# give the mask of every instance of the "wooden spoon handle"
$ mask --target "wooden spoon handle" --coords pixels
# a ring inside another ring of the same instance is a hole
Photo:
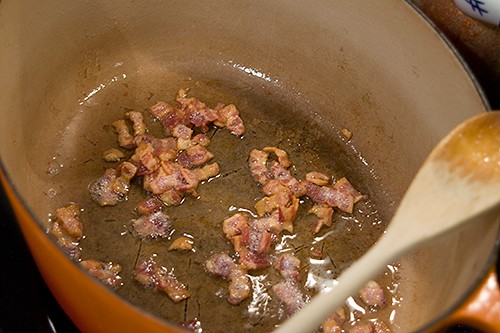
[[[487,333],[493,333],[500,332],[500,292],[495,265],[490,271],[483,281],[480,287],[469,297],[465,303],[461,305],[459,309],[433,329],[433,332],[441,332],[445,329],[453,325],[464,324]]]

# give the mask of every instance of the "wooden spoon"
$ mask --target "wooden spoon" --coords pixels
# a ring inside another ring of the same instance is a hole
[[[334,287],[314,297],[312,301],[277,329],[275,333],[300,333],[311,332],[319,327],[323,321],[338,309],[348,297],[356,293],[372,278],[381,273],[386,266],[407,252],[446,232],[456,229],[464,224],[484,218],[488,214],[496,214],[500,209],[500,112],[488,112],[467,120],[456,128],[436,146],[424,163],[413,180],[385,233],[373,247],[339,276]]]

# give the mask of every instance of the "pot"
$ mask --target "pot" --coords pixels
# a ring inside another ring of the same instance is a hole
[[[252,4],[227,1],[151,1],[146,4],[133,1],[65,2],[49,0],[42,4],[36,1],[1,2],[0,7],[0,37],[4,46],[0,52],[1,148],[2,181],[32,254],[48,286],[71,319],[83,332],[179,332],[175,325],[147,312],[100,284],[69,259],[46,233],[48,216],[65,199],[62,193],[72,193],[59,180],[72,169],[75,161],[94,152],[93,148],[103,137],[102,124],[110,122],[123,112],[120,105],[125,98],[132,107],[141,108],[148,97],[170,93],[180,85],[203,86],[207,99],[214,90],[223,98],[230,99],[239,96],[276,101],[275,110],[303,115],[307,126],[318,126],[319,132],[334,137],[367,172],[360,179],[374,179],[372,191],[383,219],[387,221],[416,171],[431,149],[452,128],[465,119],[489,108],[480,90],[457,55],[424,18],[407,2],[393,0],[369,3],[359,0],[351,1],[279,2]],[[432,328],[459,308],[485,278],[496,257],[498,246],[499,220],[494,217],[445,236],[422,249],[403,258],[399,263],[401,305],[394,314],[392,329],[396,332],[424,331]],[[87,183],[86,175],[75,166],[71,184]],[[497,311],[482,328],[500,328]],[[339,139],[343,127],[355,134],[350,141]],[[82,140],[91,144],[81,148]],[[119,245],[127,248],[135,243]]]

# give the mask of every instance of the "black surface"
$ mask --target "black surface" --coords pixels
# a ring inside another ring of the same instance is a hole
[[[0,258],[1,262],[0,269],[0,333],[50,333],[54,332],[63,333],[79,332],[67,317],[49,291],[36,267],[11,210],[7,203],[3,189],[0,186]]]

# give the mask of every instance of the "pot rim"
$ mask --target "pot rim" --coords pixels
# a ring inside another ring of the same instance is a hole
[[[478,288],[491,267],[493,266],[499,255],[500,245],[500,229],[499,229],[494,246],[485,265],[479,269],[479,272],[474,280],[454,305],[450,307],[437,316],[430,320],[416,331],[418,332],[426,332],[457,310],[472,294]],[[410,6],[436,34],[444,43],[448,49],[458,61],[471,81],[487,112],[491,111],[491,106],[479,82],[469,66],[453,44],[446,36],[423,12],[419,7],[410,0],[405,0],[406,4]],[[74,265],[89,279],[110,297],[116,297],[147,317],[152,317],[168,326],[174,326],[180,329],[178,326],[161,317],[154,315],[135,304],[131,302],[123,296],[113,291],[94,278],[83,268],[76,262],[70,258],[68,254],[61,250],[71,265]],[[40,218],[36,216],[20,192],[12,179],[4,162],[0,155],[0,172],[4,177],[15,196],[36,226],[56,247],[60,248],[54,239],[47,234],[42,225]]]

